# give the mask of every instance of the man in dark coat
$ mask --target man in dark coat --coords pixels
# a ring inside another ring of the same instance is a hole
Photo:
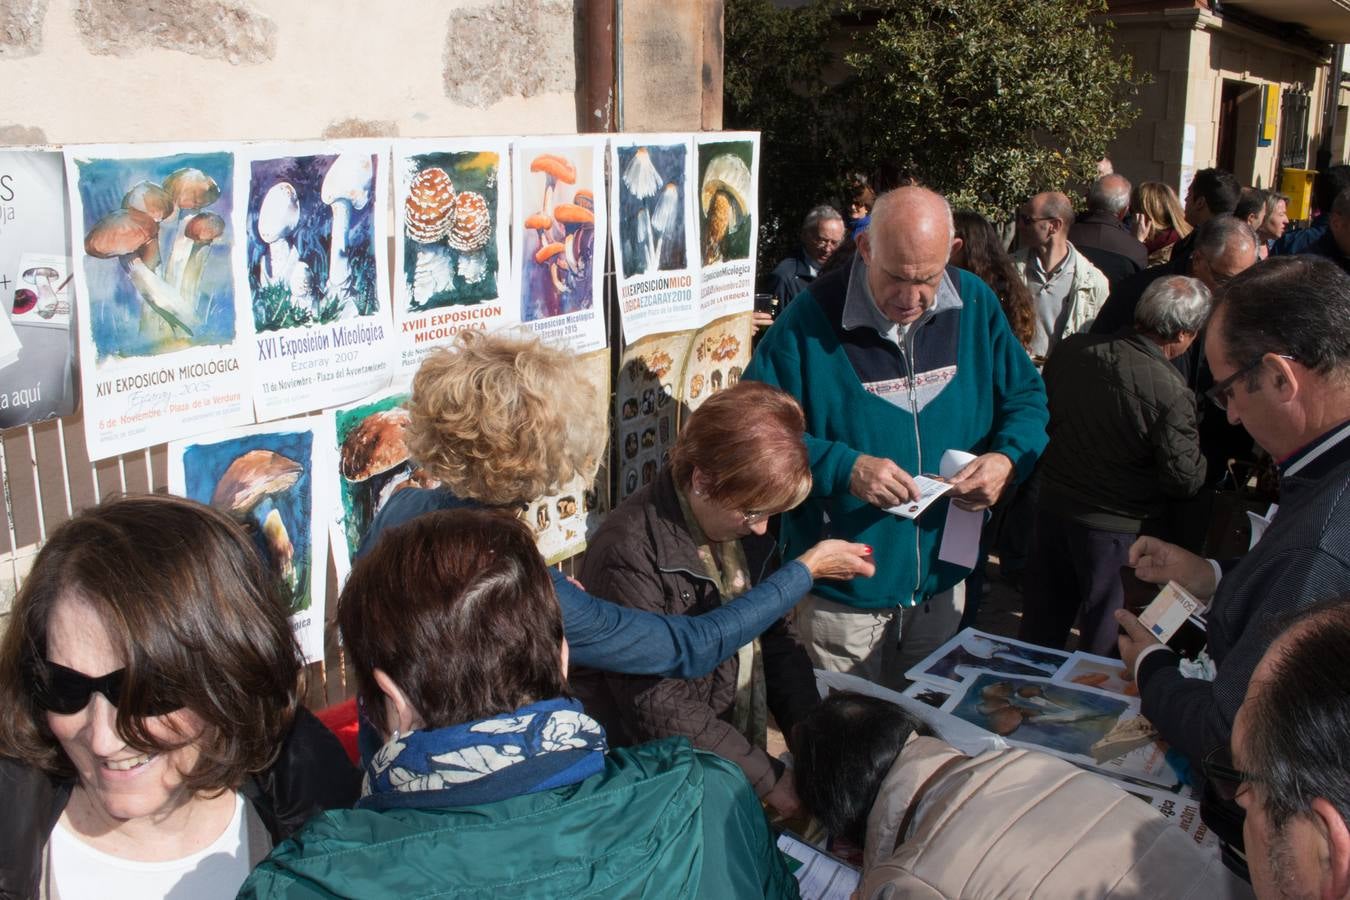
[[[1350,274],[1350,187],[1340,193],[1332,205],[1326,231],[1317,239],[1308,245],[1302,252],[1322,256],[1334,262],[1346,272]]]
[[[1124,220],[1130,209],[1131,183],[1119,174],[1108,174],[1096,180],[1089,190],[1087,198],[1087,212],[1076,220],[1069,233],[1070,243],[1104,273],[1113,289],[1130,277],[1147,267],[1148,252],[1142,243],[1125,227]]]
[[[814,207],[807,215],[801,228],[801,245],[795,253],[780,262],[768,276],[766,290],[776,297],[780,309],[809,286],[819,273],[822,265],[843,240],[845,232],[844,222],[839,212],[827,204]]]

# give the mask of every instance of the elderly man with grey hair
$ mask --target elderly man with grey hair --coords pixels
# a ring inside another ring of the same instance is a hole
[[[803,222],[800,234],[801,244],[796,252],[779,263],[767,278],[766,290],[777,298],[779,308],[784,306],[807,287],[816,278],[823,264],[845,238],[845,224],[841,215],[833,206],[819,205],[809,211]]]
[[[1106,277],[1112,289],[1148,266],[1148,251],[1126,226],[1124,221],[1130,210],[1131,182],[1120,174],[1109,174],[1095,180],[1087,193],[1087,212],[1077,218],[1069,232],[1069,239],[1073,246],[1093,263]]]
[[[1203,485],[1205,468],[1197,431],[1195,397],[1170,361],[1190,348],[1208,317],[1211,293],[1198,279],[1171,275],[1152,284],[1135,309],[1134,327],[1112,336],[1078,335],[1063,340],[1043,368],[1050,409],[1049,442],[1038,472],[1040,486],[1020,638],[1046,646],[1063,647],[1076,618],[1080,621],[1080,648],[1105,656],[1115,653],[1117,629],[1113,614],[1124,602],[1119,572],[1137,535],[1156,529],[1170,502],[1191,496]]]

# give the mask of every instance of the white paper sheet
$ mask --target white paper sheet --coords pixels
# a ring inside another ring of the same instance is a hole
[[[985,516],[983,511],[960,510],[955,504],[949,504],[939,551],[939,559],[968,569],[974,569],[979,561],[979,544]],[[940,473],[943,478],[950,479],[962,468],[976,458],[974,454],[954,449],[949,449],[943,453],[940,465]]]

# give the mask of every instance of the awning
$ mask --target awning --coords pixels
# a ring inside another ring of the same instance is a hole
[[[1287,22],[1302,26],[1312,38],[1331,43],[1350,43],[1350,0],[1223,0],[1223,6],[1247,11],[1277,22]]]

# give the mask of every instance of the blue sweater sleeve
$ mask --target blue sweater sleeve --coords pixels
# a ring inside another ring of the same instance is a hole
[[[665,616],[621,606],[592,596],[577,588],[560,572],[552,569],[572,662],[577,665],[625,674],[652,674],[678,678],[703,677],[787,613],[812,588],[809,568],[794,559],[743,595],[718,608],[698,616]]]

